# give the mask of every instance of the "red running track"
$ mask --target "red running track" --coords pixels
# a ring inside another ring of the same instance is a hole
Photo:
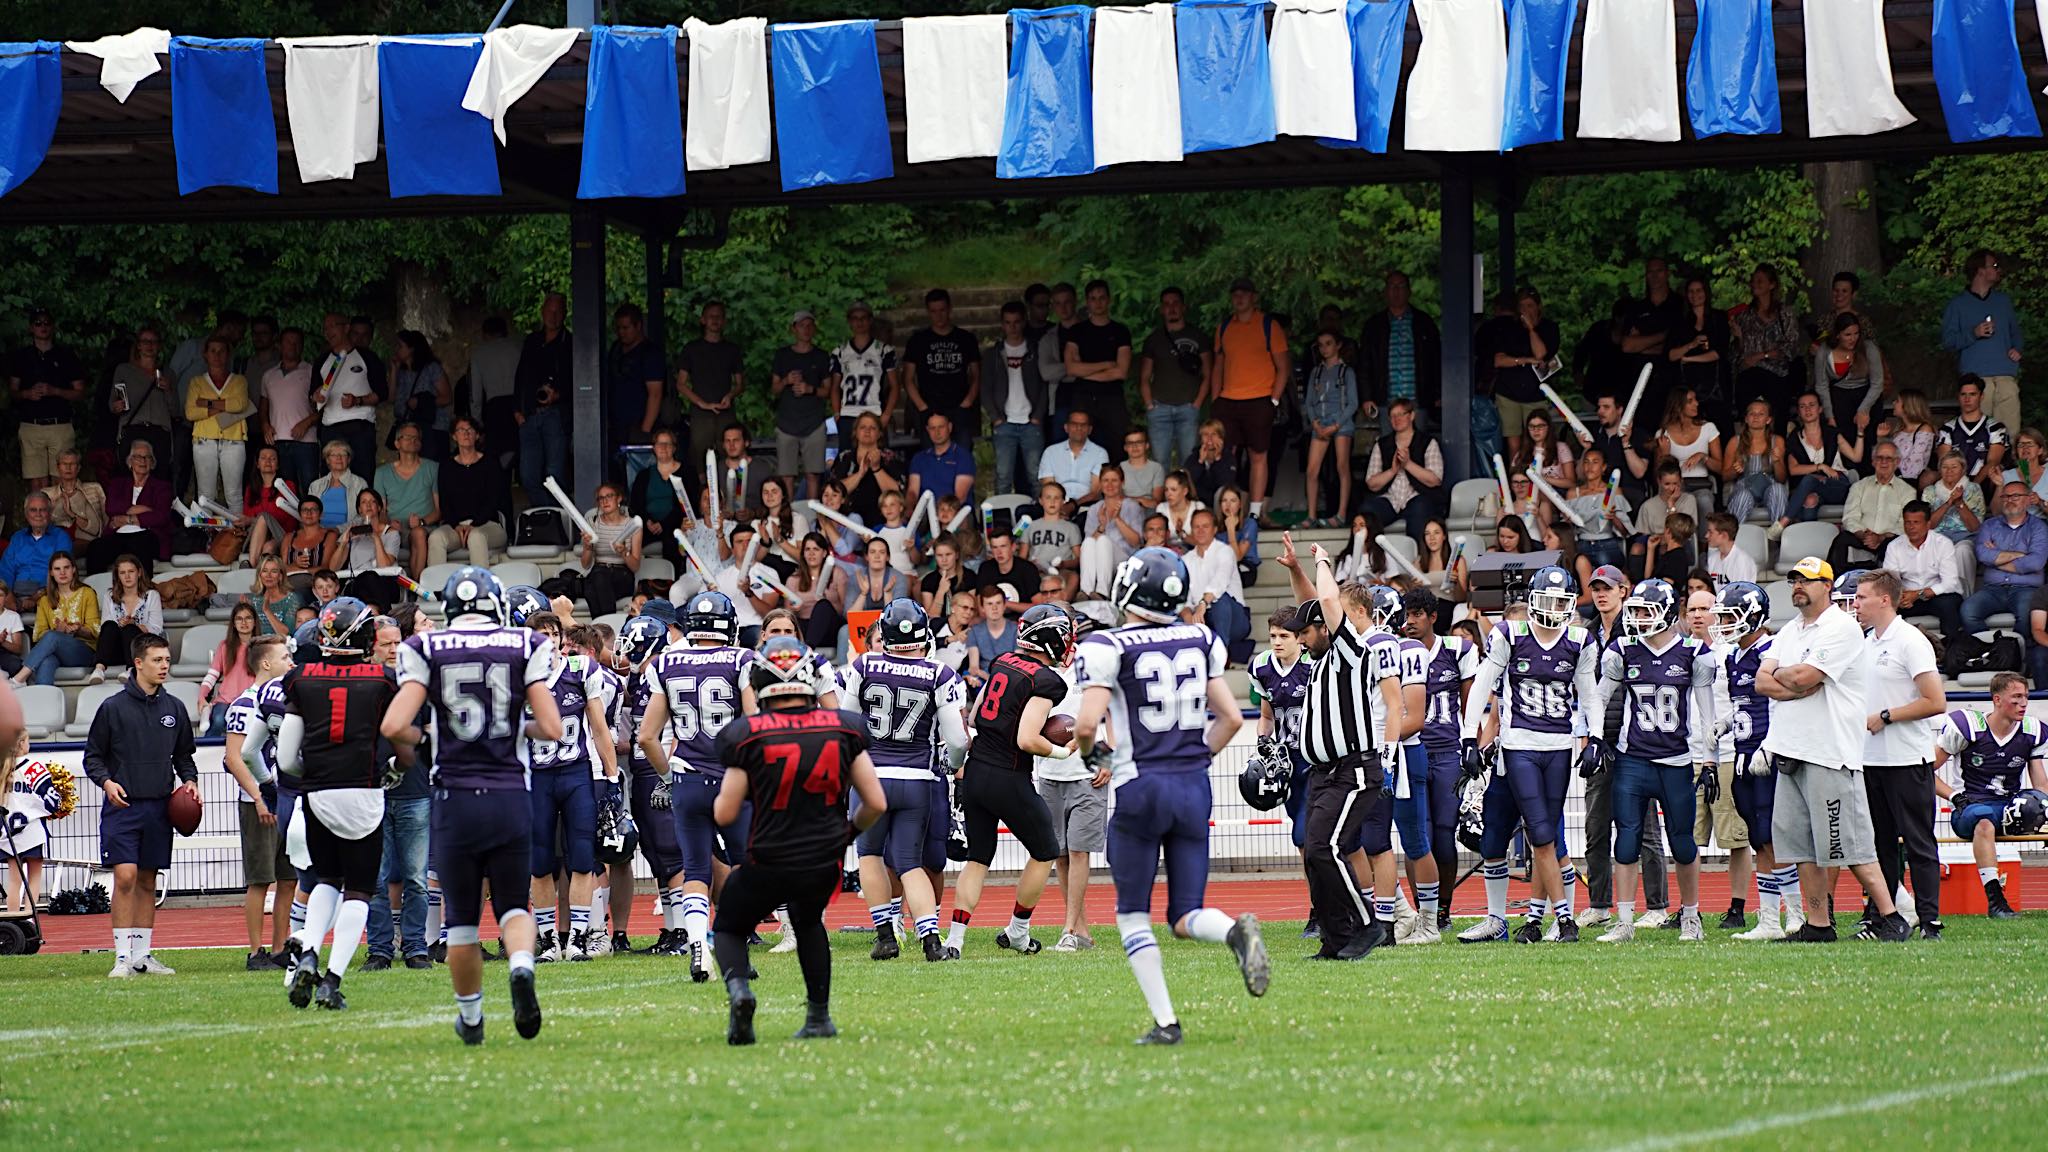
[[[1304,920],[1309,913],[1305,882],[1298,877],[1234,877],[1226,875],[1212,878],[1207,895],[1216,906],[1233,914],[1253,912],[1266,921]],[[158,912],[153,944],[169,948],[246,946],[242,908],[237,906],[163,909]],[[108,949],[112,938],[108,916],[44,916],[41,921],[47,952],[73,952]],[[855,895],[840,895],[827,912],[828,926],[867,925],[867,906]],[[1114,921],[1114,891],[1107,882],[1097,882],[1089,887],[1087,906],[1090,923],[1107,926]],[[1702,910],[1716,916],[1728,906],[1728,880],[1726,872],[1702,874]],[[980,910],[983,924],[1003,924],[1014,899],[1011,888],[990,887],[985,891]],[[1473,917],[1484,913],[1484,891],[1476,876],[1458,886],[1452,905],[1454,914]],[[635,900],[630,931],[637,936],[654,934],[659,924],[651,893],[644,893]],[[1062,920],[1062,898],[1056,886],[1048,888],[1036,920],[1050,928]],[[1844,873],[1837,887],[1837,906],[1846,911],[1861,908],[1861,894],[1852,877]],[[1517,882],[1511,885],[1511,900],[1518,904],[1527,897],[1527,885]],[[1163,883],[1154,892],[1155,917],[1164,913],[1165,893]],[[2012,896],[2015,907],[2026,907],[2017,891]],[[1578,901],[1584,906],[1583,886]],[[485,936],[495,935],[486,925]]]

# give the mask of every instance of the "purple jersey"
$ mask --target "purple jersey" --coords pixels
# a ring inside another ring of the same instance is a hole
[[[1507,621],[1496,625],[1492,644],[1504,653],[1507,674],[1500,687],[1503,707],[1503,729],[1553,737],[1573,735],[1574,720],[1582,705],[1575,687],[1575,677],[1583,655],[1590,649],[1591,639],[1585,628],[1576,625],[1566,626],[1551,645],[1542,644],[1527,621]]]
[[[439,787],[486,790],[525,789],[527,772],[522,751],[526,688],[546,681],[552,670],[552,643],[529,631],[466,619],[448,628],[411,637],[399,651],[400,683],[425,685],[435,719],[433,778]]]
[[[1460,746],[1460,727],[1462,720],[1462,682],[1472,679],[1477,670],[1478,654],[1473,645],[1462,636],[1435,637],[1435,650],[1429,653],[1426,675],[1427,711],[1421,736],[1424,747],[1434,754],[1456,752]]]
[[[956,671],[928,659],[870,652],[855,659],[843,672],[838,685],[846,710],[864,715],[871,740],[868,749],[879,776],[886,779],[927,779],[936,770],[943,772],[937,752],[940,745],[941,715],[950,708],[957,714],[966,706],[966,684]]]
[[[591,735],[587,727],[587,702],[596,689],[588,658],[581,656],[570,656],[554,671],[549,683],[561,717],[563,735],[559,741],[522,740],[522,752],[528,757],[530,768],[546,770],[580,766],[587,768],[596,755]]]
[[[225,719],[225,732],[243,734],[245,759],[253,748],[256,762],[254,774],[259,783],[268,783],[277,776],[275,733],[287,708],[281,676],[247,688],[231,705]]]
[[[664,694],[670,712],[662,743],[691,770],[721,780],[726,769],[717,752],[717,735],[740,711],[740,696],[756,654],[751,650],[727,646],[675,648],[656,657],[642,678],[648,685]]]
[[[1114,777],[1120,781],[1138,773],[1207,772],[1212,758],[1205,739],[1209,717],[1208,682],[1223,675],[1228,660],[1222,641],[1206,625],[1132,625],[1087,636],[1078,647],[1082,689],[1109,688],[1111,729],[1116,735]]]
[[[1949,751],[1952,762],[1958,764],[1962,783],[1956,807],[1974,804],[2003,804],[2023,788],[2028,763],[2043,756],[2048,740],[2048,727],[2034,717],[2024,717],[2002,742],[1993,734],[1988,713],[1960,708],[1947,714],[1948,725],[1939,736],[1939,745]]]
[[[1675,633],[1661,651],[1644,641],[1629,639],[1613,642],[1602,656],[1601,674],[1607,691],[1625,692],[1621,731],[1615,738],[1620,753],[1667,765],[1703,763],[1713,758],[1714,737],[1711,697],[1715,661],[1701,640]]]
[[[1770,716],[1770,700],[1756,690],[1756,677],[1762,661],[1769,657],[1772,637],[1766,635],[1749,648],[1732,647],[1725,657],[1724,668],[1731,707],[1729,731],[1737,758],[1745,761],[1758,753],[1768,728]]]
[[[1292,745],[1298,740],[1315,660],[1305,652],[1300,654],[1293,665],[1283,668],[1269,649],[1254,656],[1249,670],[1252,683],[1252,701],[1254,705],[1263,703],[1270,707],[1275,723],[1274,733]]]
[[[632,775],[652,777],[667,772],[665,764],[658,769],[648,761],[638,739],[638,733],[654,688],[644,672],[651,670],[658,656],[649,660],[641,672],[634,673],[627,677],[625,690],[621,691],[620,715],[630,746],[630,771]]]

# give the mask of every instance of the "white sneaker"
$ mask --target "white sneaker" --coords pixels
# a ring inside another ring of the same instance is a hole
[[[540,946],[535,955],[535,963],[546,963],[559,962],[562,958],[561,946],[554,932],[547,932],[540,935]]]
[[[1917,903],[1910,889],[1901,884],[1894,895],[1895,909],[1898,914],[1905,919],[1910,929],[1918,926]]]
[[[1646,912],[1635,920],[1635,927],[1647,930],[1662,928],[1670,919],[1668,911],[1663,909],[1654,909]]]
[[[1774,918],[1761,919],[1755,928],[1731,935],[1733,939],[1747,941],[1772,941],[1784,939],[1787,934],[1784,928],[1780,927]]]
[[[574,933],[567,943],[561,945],[562,953],[562,960],[570,962],[580,962],[589,960],[589,955],[584,948],[577,944]]]
[[[1806,922],[1802,914],[1792,914],[1788,913],[1783,924],[1783,933],[1788,936],[1797,932],[1805,926]]]
[[[1688,911],[1682,910],[1680,921],[1680,941],[1699,942],[1704,940],[1702,921],[1699,913],[1695,910]]]
[[[770,954],[785,954],[797,951],[798,944],[793,931],[787,930],[781,933],[777,942],[770,950]]]
[[[1419,916],[1416,928],[1409,936],[1398,942],[1404,945],[1433,945],[1441,943],[1441,935],[1434,922],[1433,917]]]
[[[1059,940],[1054,947],[1054,952],[1073,953],[1081,950],[1080,939],[1075,933],[1067,932],[1062,934]]]
[[[159,961],[151,954],[145,954],[141,960],[133,963],[134,970],[138,975],[167,976],[176,974],[175,970]]]
[[[1767,540],[1772,541],[1776,541],[1782,537],[1786,526],[1781,522],[1773,521],[1768,527],[1766,532]]]
[[[1588,928],[1611,922],[1614,918],[1614,912],[1610,909],[1595,907],[1588,907],[1585,912],[1577,917],[1579,924],[1583,927]]]
[[[1598,937],[1599,942],[1606,943],[1617,943],[1633,941],[1636,933],[1636,925],[1624,923],[1617,923],[1605,933]]]
[[[126,979],[134,977],[138,973],[129,961],[118,958],[107,975],[112,979]]]
[[[1425,918],[1412,912],[1405,916],[1401,915],[1398,907],[1393,930],[1393,938],[1397,944],[1407,943],[1420,931]]]
[[[597,930],[592,930],[587,954],[593,958],[607,956],[612,953],[612,946],[610,936]]]
[[[1472,926],[1457,934],[1458,942],[1465,943],[1504,942],[1508,937],[1508,926],[1506,920],[1489,914]]]
[[[1542,938],[1546,942],[1558,942],[1560,939],[1560,928],[1558,920],[1553,919],[1550,923]]]

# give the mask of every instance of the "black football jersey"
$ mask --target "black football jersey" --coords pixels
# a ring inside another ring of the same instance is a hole
[[[716,752],[725,769],[746,771],[753,812],[747,862],[779,869],[804,869],[839,864],[847,841],[847,795],[851,790],[853,762],[869,748],[869,729],[863,716],[838,710],[805,709],[735,717],[720,730]]]
[[[978,767],[1030,773],[1036,758],[1018,748],[1020,719],[1029,700],[1037,696],[1058,704],[1068,693],[1068,683],[1050,666],[1025,654],[1015,651],[1001,655],[993,663],[968,719],[974,731],[965,766],[970,770]]]
[[[318,661],[289,670],[282,681],[286,709],[303,720],[304,732],[300,750],[300,778],[296,786],[302,791],[380,786],[382,760],[379,731],[385,713],[397,690],[396,674],[387,666],[371,663],[333,663]]]

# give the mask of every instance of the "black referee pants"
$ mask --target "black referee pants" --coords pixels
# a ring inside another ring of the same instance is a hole
[[[1310,767],[1305,825],[1304,864],[1312,902],[1319,920],[1323,953],[1333,955],[1362,934],[1371,917],[1345,855],[1345,846],[1356,844],[1366,813],[1381,789],[1374,773],[1367,770],[1368,756],[1348,757],[1349,766],[1319,765]]]
[[[1910,865],[1913,894],[1920,920],[1939,920],[1940,864],[1933,829],[1934,812],[1933,769],[1929,764],[1898,766],[1865,766],[1863,777],[1871,814],[1877,855],[1888,893],[1897,891],[1906,865]]]

